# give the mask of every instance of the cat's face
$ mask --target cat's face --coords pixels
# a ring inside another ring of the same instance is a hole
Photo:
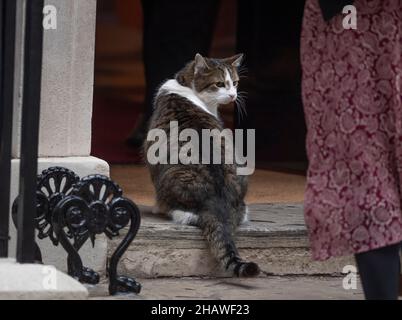
[[[194,61],[194,73],[193,88],[198,96],[206,103],[212,105],[216,105],[227,104],[236,101],[237,97],[237,89],[239,80],[238,69],[241,63],[243,55],[241,54],[225,59],[213,59],[205,58],[198,54],[197,54]]]

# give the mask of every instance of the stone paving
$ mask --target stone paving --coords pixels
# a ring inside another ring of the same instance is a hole
[[[141,283],[143,288],[141,292],[138,296],[133,294],[112,296],[108,296],[107,289],[107,285],[103,284],[95,287],[89,287],[90,295],[90,299],[115,300],[196,300],[200,299],[225,300],[292,300],[296,299],[309,300],[359,300],[364,299],[359,281],[357,284],[357,289],[345,290],[342,285],[343,277],[301,276],[271,276],[262,278],[248,279],[218,278],[217,279],[195,278],[170,278],[148,279],[136,279]]]

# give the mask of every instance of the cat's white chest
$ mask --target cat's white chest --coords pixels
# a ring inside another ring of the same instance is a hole
[[[196,95],[192,89],[185,86],[180,85],[177,80],[173,79],[169,79],[161,86],[158,92],[158,95],[164,91],[168,94],[176,94],[188,100],[196,106],[217,118],[217,108],[211,108],[207,105]]]

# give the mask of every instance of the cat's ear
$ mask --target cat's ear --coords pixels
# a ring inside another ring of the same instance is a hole
[[[233,66],[237,68],[238,66],[239,68],[243,60],[244,55],[241,53],[236,55],[235,55],[231,57],[224,59],[225,62],[232,65]]]
[[[210,68],[209,67],[205,59],[201,54],[197,53],[194,60],[195,62],[194,72],[197,73],[201,70],[206,69]]]

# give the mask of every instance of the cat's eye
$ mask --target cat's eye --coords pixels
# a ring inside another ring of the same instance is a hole
[[[225,87],[225,83],[223,82],[216,82],[215,84],[218,88],[222,88]]]
[[[239,82],[237,81],[233,81],[233,86],[236,87],[237,87]]]

